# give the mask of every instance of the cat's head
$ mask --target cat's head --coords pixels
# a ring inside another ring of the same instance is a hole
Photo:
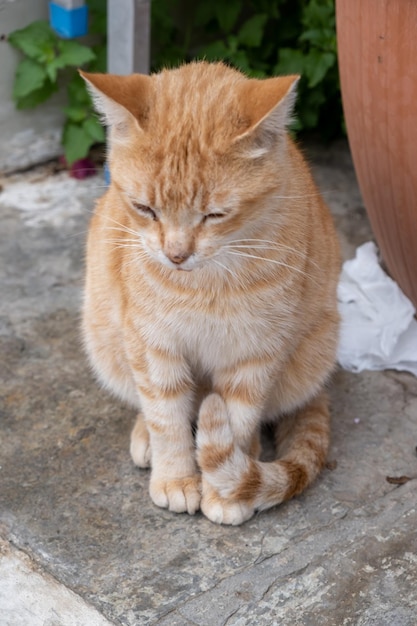
[[[170,268],[193,269],[220,254],[222,246],[234,240],[254,237],[263,219],[271,221],[269,196],[285,185],[287,174],[285,167],[286,127],[290,121],[298,76],[279,77],[262,80],[250,79],[221,63],[213,64],[199,62],[149,76],[136,74],[125,76],[82,73],[92,94],[96,107],[109,129],[109,160],[112,182],[136,224],[145,248],[152,257]]]

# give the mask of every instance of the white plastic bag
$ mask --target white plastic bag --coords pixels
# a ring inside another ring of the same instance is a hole
[[[372,242],[368,242],[357,249],[355,258],[344,263],[338,287],[339,310],[342,318],[338,355],[338,361],[343,368],[358,373],[364,369],[377,370],[389,369],[406,370],[417,376],[417,322],[414,318],[415,310],[413,305],[392,279],[385,274],[378,262],[376,245]]]

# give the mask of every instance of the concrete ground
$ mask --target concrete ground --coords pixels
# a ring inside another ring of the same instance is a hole
[[[44,166],[3,180],[0,196],[1,221],[0,304],[1,432],[0,463],[0,626],[144,626],[271,626],[414,626],[417,621],[417,459],[416,455],[417,379],[407,373],[367,372],[360,375],[337,371],[332,391],[333,435],[328,467],[317,482],[299,498],[261,514],[240,527],[217,527],[199,514],[194,517],[173,514],[153,506],[147,494],[148,472],[133,467],[127,450],[134,414],[99,389],[89,370],[79,342],[79,314],[85,232],[95,197],[102,192],[102,177],[77,182]],[[371,237],[345,143],[327,149],[309,148],[316,176],[335,217],[346,257],[353,255],[354,248]],[[386,479],[410,477],[398,485]]]

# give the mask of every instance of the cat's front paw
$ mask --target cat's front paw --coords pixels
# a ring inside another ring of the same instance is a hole
[[[141,413],[139,413],[134,427],[131,434],[130,447],[130,454],[135,465],[141,468],[149,468],[151,465],[151,449],[149,433],[143,417]]]
[[[186,512],[191,515],[195,514],[200,508],[201,492],[201,475],[188,476],[188,477],[173,479],[161,479],[157,477],[151,477],[150,486],[150,495],[154,503],[161,508],[167,508],[171,511],[179,513]]]
[[[209,485],[207,481],[203,479],[203,493],[201,503],[201,510],[206,517],[211,521],[218,524],[239,525],[251,518],[256,510],[244,502],[228,500],[223,498]]]

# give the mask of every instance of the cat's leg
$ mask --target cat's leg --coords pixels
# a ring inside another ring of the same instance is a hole
[[[192,515],[199,509],[201,496],[201,476],[196,465],[195,456],[195,450],[191,424],[188,414],[191,403],[189,398],[185,395],[183,397],[160,400],[156,403],[144,403],[146,422],[149,431],[151,450],[151,462],[150,495],[155,505],[177,512],[187,512]]]
[[[151,464],[151,453],[150,438],[147,426],[142,413],[139,412],[133,429],[131,434],[130,447],[130,454],[135,465],[141,468],[149,468]]]
[[[194,442],[192,432],[192,421],[194,405],[194,392],[192,379],[188,364],[179,356],[174,356],[160,350],[147,350],[146,358],[138,359],[132,365],[145,423],[137,422],[137,427],[142,448],[145,440],[143,428],[145,426],[149,434],[151,474],[149,491],[153,502],[158,506],[177,512],[187,512],[192,515],[199,509],[201,494],[201,477],[196,464]]]

